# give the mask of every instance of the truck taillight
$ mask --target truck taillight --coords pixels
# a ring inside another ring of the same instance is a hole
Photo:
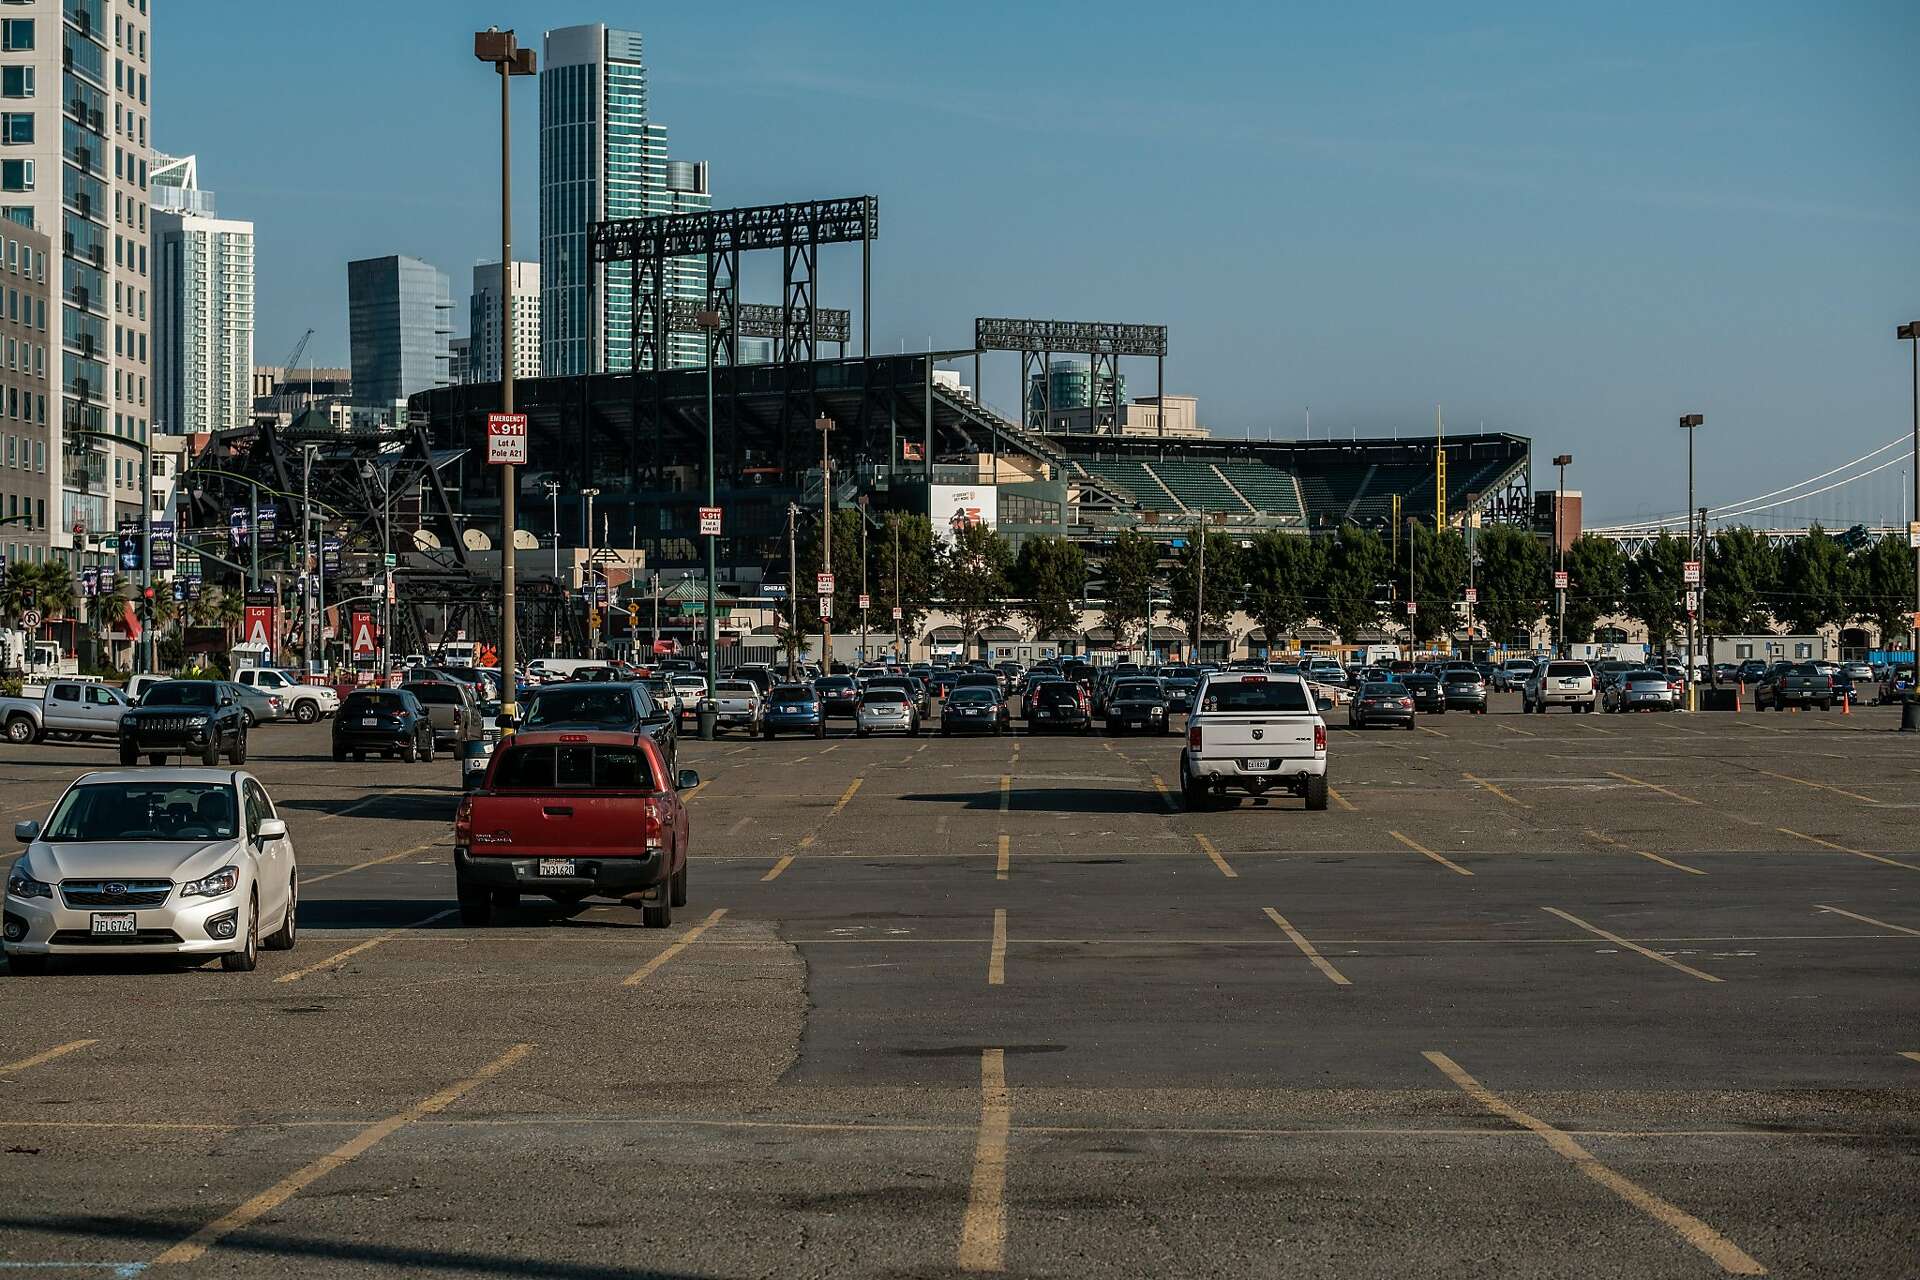
[[[644,807],[641,823],[641,832],[643,839],[643,847],[651,850],[663,847],[663,827],[661,822],[658,802],[648,801]]]
[[[1202,727],[1198,725],[1191,725],[1188,732],[1188,743],[1189,749],[1197,751],[1203,748]]]
[[[463,797],[456,808],[453,827],[454,844],[458,847],[471,847],[472,839],[472,804],[471,797]]]
[[[1327,742],[1326,728],[1324,724],[1316,724],[1314,731],[1314,748],[1316,752],[1322,752],[1326,750]]]

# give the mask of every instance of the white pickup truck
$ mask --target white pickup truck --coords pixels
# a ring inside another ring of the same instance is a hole
[[[339,693],[331,686],[305,684],[294,672],[273,668],[245,668],[236,673],[235,682],[266,694],[279,696],[287,712],[299,723],[308,724],[338,712],[340,705]]]
[[[1228,671],[1207,673],[1197,691],[1187,725],[1188,735],[1179,768],[1183,796],[1188,810],[1198,810],[1228,788],[1257,797],[1275,789],[1303,797],[1308,810],[1325,810],[1328,802],[1327,737],[1319,701],[1305,679],[1296,675]]]
[[[9,742],[22,744],[40,741],[49,734],[64,734],[79,738],[98,737],[113,738],[118,736],[120,720],[129,704],[119,689],[92,681],[56,680],[49,682],[43,698],[23,697],[0,698],[0,728]]]

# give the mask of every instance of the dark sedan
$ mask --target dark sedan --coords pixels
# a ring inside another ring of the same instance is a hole
[[[769,691],[763,705],[761,731],[763,738],[772,739],[781,733],[804,733],[819,738],[825,736],[825,701],[817,690],[801,684],[779,684]]]
[[[1402,684],[1408,690],[1417,711],[1435,714],[1444,714],[1447,709],[1447,699],[1444,687],[1439,677],[1425,672],[1413,672],[1402,676]]]
[[[822,717],[842,716],[851,719],[856,715],[861,690],[856,681],[846,676],[826,676],[817,680],[814,686],[822,705]]]
[[[1005,701],[992,689],[980,686],[969,686],[955,690],[941,703],[940,730],[943,736],[951,736],[955,733],[980,733],[1002,735],[1010,730],[1010,714]]]
[[[358,762],[372,752],[389,759],[398,756],[407,761],[432,761],[436,736],[427,710],[407,687],[395,689],[363,689],[349,693],[332,725],[332,750],[335,761],[345,760],[349,754]]]
[[[1378,724],[1395,725],[1413,729],[1415,716],[1414,701],[1410,691],[1405,685],[1395,682],[1363,682],[1349,704],[1349,723],[1351,727],[1363,729]]]
[[[1447,669],[1441,677],[1447,709],[1487,714],[1488,709],[1488,690],[1484,675],[1476,669],[1458,667]]]
[[[1112,735],[1135,729],[1148,732],[1165,733],[1171,728],[1167,696],[1158,679],[1120,678],[1115,680],[1106,697],[1104,710],[1106,731]]]
[[[1032,692],[1027,721],[1029,734],[1044,731],[1061,731],[1090,732],[1092,725],[1091,716],[1078,685],[1073,682],[1061,681],[1042,685]]]

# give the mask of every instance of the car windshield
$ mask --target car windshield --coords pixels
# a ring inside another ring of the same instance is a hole
[[[533,728],[561,724],[588,725],[630,729],[636,718],[633,696],[628,690],[618,688],[562,689],[535,693],[526,720],[527,728]]]
[[[721,695],[742,696],[757,696],[759,687],[749,682],[740,681],[736,682],[720,682],[716,687],[716,692]]]
[[[190,707],[212,707],[217,705],[217,690],[214,683],[206,681],[169,681],[156,685],[147,691],[141,701],[141,706]]]
[[[1666,683],[1667,677],[1662,673],[1650,670],[1632,670],[1623,673],[1621,677],[1623,682],[1653,682]]]
[[[1310,711],[1314,709],[1305,687],[1295,680],[1266,680],[1262,681],[1230,681],[1210,682],[1204,690],[1202,712],[1289,712]]]
[[[50,842],[176,841],[232,839],[235,834],[237,809],[233,786],[223,783],[141,783],[81,784],[70,790],[57,807],[42,838]]]
[[[1051,682],[1038,689],[1038,699],[1052,703],[1078,702],[1078,693],[1075,685],[1068,682]]]
[[[1428,688],[1437,688],[1440,683],[1439,678],[1429,673],[1421,672],[1407,674],[1402,681],[1407,687]]]
[[[1125,681],[1115,685],[1113,696],[1116,700],[1137,699],[1156,699],[1162,696],[1162,690],[1156,682],[1146,681]]]
[[[1482,683],[1484,679],[1480,672],[1474,669],[1450,669],[1445,673],[1445,678],[1448,683]]]

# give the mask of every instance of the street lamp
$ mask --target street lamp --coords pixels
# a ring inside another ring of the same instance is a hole
[[[1558,574],[1566,573],[1566,541],[1564,534],[1565,471],[1574,459],[1570,453],[1554,456],[1552,463],[1558,470],[1558,485],[1554,517],[1554,538],[1558,551]],[[1566,657],[1564,623],[1566,587],[1560,585],[1561,579],[1556,577],[1556,604],[1555,651],[1558,656]]]
[[[518,47],[514,32],[491,27],[474,35],[474,54],[478,60],[492,64],[500,77],[501,169],[501,412],[510,415],[514,408],[514,279],[512,245],[510,87],[512,77],[536,74],[535,51]],[[502,563],[503,624],[501,653],[502,689],[501,727],[509,730],[517,710],[515,559],[517,467],[504,464],[501,474],[503,548]]]
[[[822,442],[822,573],[829,574],[833,572],[831,545],[832,495],[829,447],[830,437],[835,425],[831,419],[823,415],[814,423]],[[831,597],[826,597],[823,604],[821,622],[822,644],[822,673],[829,676],[832,672],[832,620]]]
[[[1914,503],[1910,517],[1909,540],[1914,546],[1916,571],[1914,613],[1910,621],[1910,647],[1920,654],[1920,536],[1916,536],[1915,530],[1920,529],[1920,320],[1898,326],[1896,338],[1909,341],[1913,355],[1913,441],[1914,463],[1913,473]]]
[[[597,659],[599,655],[599,599],[598,584],[595,578],[593,534],[593,501],[602,491],[596,487],[586,487],[579,490],[584,502],[585,528],[584,546],[586,557],[583,581],[587,591],[587,603],[589,626],[589,646],[588,657]]]
[[[1687,518],[1689,530],[1688,563],[1703,563],[1701,536],[1704,529],[1695,530],[1695,487],[1694,442],[1697,431],[1705,423],[1704,414],[1688,414],[1679,418],[1679,427],[1687,433],[1688,447],[1688,487]],[[1688,609],[1687,624],[1687,645],[1684,677],[1689,711],[1697,711],[1694,669],[1696,654],[1696,618],[1698,609]],[[1685,584],[1690,595],[1698,604],[1704,602],[1703,582]]]
[[[381,619],[379,669],[383,682],[390,673],[390,643],[389,639],[392,572],[387,559],[391,555],[390,534],[390,493],[391,475],[388,469],[368,460],[361,463],[360,472],[364,480],[377,480],[380,487],[382,504],[381,513],[382,554],[379,598]]]
[[[715,470],[714,375],[715,349],[724,320],[720,311],[710,308],[698,314],[696,322],[705,334],[706,377],[707,473],[707,507],[717,507]],[[707,534],[704,538],[706,546],[706,598],[705,621],[707,687],[710,697],[717,684],[717,627],[716,610],[717,534]],[[715,721],[710,715],[699,720],[701,740],[713,740]]]

